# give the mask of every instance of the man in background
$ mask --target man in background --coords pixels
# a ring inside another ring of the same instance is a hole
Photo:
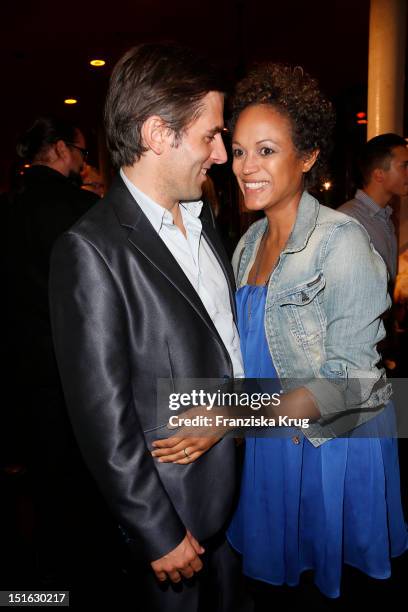
[[[406,140],[397,134],[387,133],[372,138],[364,146],[359,157],[359,167],[362,188],[358,189],[353,199],[340,206],[338,210],[357,219],[366,229],[374,246],[383,258],[389,272],[389,290],[392,296],[397,273],[398,259],[398,242],[392,218],[393,209],[391,205],[393,197],[403,197],[408,195],[408,152]],[[391,314],[384,317],[387,334],[386,338],[379,347],[386,367],[391,371],[397,372],[396,367],[401,367],[403,361],[401,352],[400,339],[397,333],[399,322],[405,315],[405,305],[394,304]]]
[[[4,412],[9,426],[3,428],[12,460],[19,460],[27,466],[32,488],[35,516],[34,530],[37,577],[45,585],[71,585],[72,576],[82,564],[86,564],[88,577],[93,553],[88,557],[92,532],[85,527],[91,504],[93,483],[82,461],[68,418],[53,347],[50,322],[48,291],[49,261],[52,248],[57,238],[100,199],[94,194],[80,189],[80,174],[87,155],[85,138],[81,131],[71,123],[52,117],[41,117],[36,119],[17,144],[17,153],[28,165],[16,188],[8,195],[7,212],[7,236],[5,269],[7,280],[5,329],[8,349],[8,375],[6,383],[12,399]],[[20,448],[19,458],[13,448]],[[96,514],[91,520],[99,521]]]
[[[338,210],[358,220],[366,229],[374,246],[383,258],[387,266],[391,282],[395,282],[398,255],[397,240],[394,225],[391,218],[393,212],[390,202],[394,196],[403,197],[408,195],[408,151],[405,139],[391,132],[374,137],[365,144],[361,152],[359,163],[362,187],[356,191],[355,198],[341,205]]]

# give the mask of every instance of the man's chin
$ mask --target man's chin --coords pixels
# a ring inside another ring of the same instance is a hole
[[[197,201],[202,199],[202,190],[200,186],[195,192],[191,191],[188,197],[181,197],[180,200],[182,202],[186,202]]]

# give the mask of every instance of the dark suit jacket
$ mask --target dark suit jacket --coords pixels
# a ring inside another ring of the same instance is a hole
[[[150,456],[152,439],[170,434],[164,427],[170,412],[157,402],[157,380],[162,378],[177,382],[178,378],[233,377],[230,357],[200,299],[183,272],[121,180],[118,176],[107,196],[58,241],[53,252],[51,271],[51,309],[56,352],[67,403],[78,440],[86,461],[117,518],[135,541],[145,560],[155,560],[181,543],[187,527],[201,541],[221,531],[230,514],[235,488],[235,449],[233,439],[224,439],[197,461],[188,465],[160,464]],[[229,282],[231,305],[234,300],[232,270],[218,237],[208,208],[204,207],[202,215],[203,233],[218,259]]]
[[[5,421],[2,433],[7,432],[7,440],[1,444],[2,450],[6,447],[5,455],[15,460],[33,460],[58,472],[62,462],[68,469],[72,463],[72,452],[79,457],[64,403],[53,345],[49,313],[48,282],[51,251],[55,240],[91,208],[99,198],[94,194],[80,189],[74,185],[62,174],[44,165],[35,165],[27,170],[18,186],[8,196],[2,211],[7,230],[2,261],[6,278],[5,312],[2,318],[2,336],[5,340],[7,370],[3,390],[9,389],[9,397],[13,397],[13,401],[1,415]],[[48,460],[52,456],[52,465]]]
[[[41,387],[55,387],[59,385],[58,374],[54,354],[49,316],[48,281],[51,251],[54,243],[59,236],[68,229],[99,199],[95,194],[82,190],[75,186],[62,174],[44,165],[36,165],[26,171],[20,188],[10,195],[7,213],[7,238],[6,261],[8,313],[7,317],[7,328],[13,365],[18,373],[20,384]]]

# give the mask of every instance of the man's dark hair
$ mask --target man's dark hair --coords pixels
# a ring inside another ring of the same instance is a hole
[[[219,75],[207,59],[186,48],[171,44],[143,44],[129,50],[116,64],[111,77],[105,108],[105,124],[108,147],[115,167],[134,165],[147,150],[142,140],[141,130],[144,122],[152,115],[160,116],[174,134],[174,142],[176,147],[183,133],[193,120],[199,116],[202,109],[202,99],[209,91],[223,91]]]
[[[402,146],[404,147],[408,144],[403,137],[393,133],[385,133],[377,136],[369,140],[362,148],[358,161],[358,165],[361,177],[361,185],[364,186],[370,182],[372,172],[377,168],[381,168],[385,170],[389,169],[394,148]]]
[[[53,116],[44,116],[36,119],[23,135],[19,139],[16,149],[19,156],[30,162],[41,160],[46,154],[50,146],[61,140],[67,143],[73,143],[78,132],[78,128],[69,122]]]

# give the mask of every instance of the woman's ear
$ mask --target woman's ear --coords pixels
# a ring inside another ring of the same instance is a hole
[[[146,119],[142,127],[141,133],[144,146],[148,149],[153,151],[156,155],[160,155],[163,153],[169,133],[168,127],[162,119],[158,116],[153,115]]]
[[[304,158],[303,159],[303,172],[305,173],[309,171],[312,168],[316,161],[319,155],[320,151],[318,148],[310,153],[306,154]]]

